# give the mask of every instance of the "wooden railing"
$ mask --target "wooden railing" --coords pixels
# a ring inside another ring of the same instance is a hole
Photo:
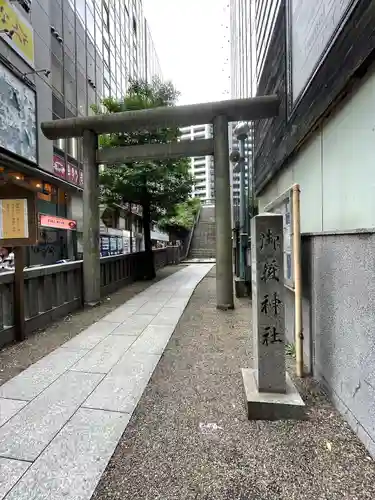
[[[26,336],[37,329],[44,328],[50,323],[83,307],[82,278],[82,261],[77,261],[29,269],[24,270]],[[124,286],[142,278],[144,252],[100,258],[101,282],[101,291],[102,297]],[[16,336],[14,321],[14,271],[0,274],[0,347],[15,340]],[[155,268],[159,269],[167,265],[180,263],[180,247],[167,247],[154,251]]]

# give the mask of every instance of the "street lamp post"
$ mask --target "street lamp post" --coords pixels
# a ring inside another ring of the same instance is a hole
[[[242,296],[246,295],[246,262],[248,242],[248,212],[245,179],[246,162],[245,153],[245,144],[250,132],[250,128],[247,122],[239,122],[235,128],[234,132],[239,144],[239,159],[234,169],[235,172],[239,172],[240,176],[240,240],[239,263],[239,281],[236,287],[237,296]]]

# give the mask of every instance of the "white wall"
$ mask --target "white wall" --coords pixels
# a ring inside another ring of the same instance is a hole
[[[294,183],[301,184],[301,232],[341,231],[375,227],[375,70],[362,85],[320,129],[299,153],[296,159],[269,184],[259,198],[259,206],[260,210]]]

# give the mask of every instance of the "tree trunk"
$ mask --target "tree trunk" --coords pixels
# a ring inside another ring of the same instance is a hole
[[[145,202],[143,206],[143,223],[144,235],[145,253],[145,257],[144,280],[150,280],[155,279],[156,275],[154,263],[154,257],[152,248],[151,233],[151,221],[150,206],[149,202]]]

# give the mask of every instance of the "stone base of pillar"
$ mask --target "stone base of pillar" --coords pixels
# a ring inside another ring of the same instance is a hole
[[[226,311],[235,309],[234,308],[234,304],[217,304],[216,309],[222,311]]]
[[[281,394],[277,393],[271,393],[259,392],[256,379],[256,370],[252,369],[242,369],[242,373],[246,399],[248,418],[250,420],[285,420],[289,419],[298,420],[302,420],[306,418],[305,409],[305,405],[299,393],[288,374],[286,374],[286,393]]]
[[[242,298],[248,296],[248,285],[246,281],[240,278],[235,278],[234,284],[235,286],[235,296],[238,298]]]

